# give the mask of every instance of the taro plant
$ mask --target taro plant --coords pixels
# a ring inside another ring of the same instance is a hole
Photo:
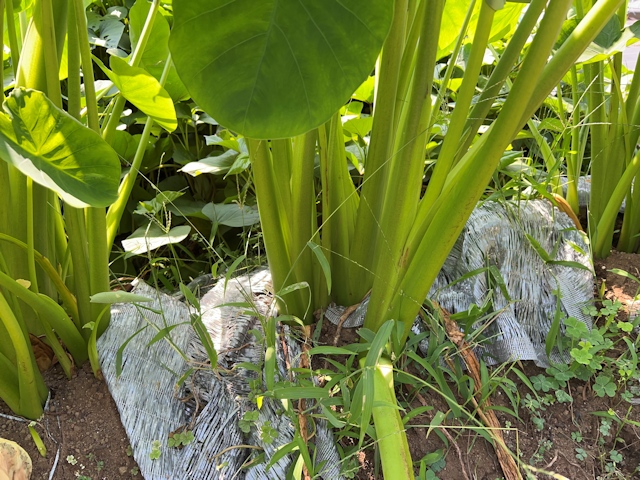
[[[591,174],[591,192],[589,206],[589,232],[592,238],[594,256],[601,259],[609,255],[613,242],[615,224],[622,202],[626,199],[626,207],[622,227],[617,245],[618,250],[630,252],[638,250],[637,236],[640,231],[640,217],[638,206],[640,191],[632,189],[640,164],[636,147],[640,131],[637,126],[640,121],[640,106],[637,101],[640,84],[640,76],[634,74],[627,76],[622,61],[622,52],[627,44],[637,40],[640,27],[638,22],[625,28],[626,16],[626,2],[609,20],[593,42],[578,59],[558,89],[558,110],[562,109],[562,84],[570,88],[571,99],[567,102],[571,107],[569,133],[561,150],[566,153],[567,173],[567,200],[577,215],[578,207],[577,187],[584,160],[590,160],[588,167]],[[588,10],[588,5],[577,1],[572,16],[566,21],[561,34],[562,41],[581,20]]]
[[[638,249],[637,237],[640,232],[640,215],[638,205],[640,201],[640,191],[632,188],[640,167],[640,161],[636,147],[640,133],[638,126],[640,122],[640,105],[637,101],[640,84],[640,76],[634,73],[628,92],[624,95],[622,51],[627,40],[638,35],[638,23],[623,29],[627,10],[621,8],[606,26],[602,36],[609,40],[604,49],[596,50],[597,55],[582,65],[587,102],[586,123],[590,126],[591,164],[590,232],[594,239],[594,254],[598,259],[608,256],[612,246],[616,219],[622,203],[626,197],[626,208],[617,248],[623,251],[632,252]]]
[[[170,59],[167,45],[149,52],[146,47],[152,33],[162,30],[164,17],[157,21],[159,2],[138,1],[138,16],[129,23],[134,52],[127,60],[113,56],[108,67],[98,64],[119,91],[111,103],[100,112],[95,86],[92,55],[87,20],[86,3],[81,0],[0,1],[0,12],[5,19],[6,31],[2,35],[9,50],[13,88],[8,97],[0,97],[3,108],[0,118],[0,197],[3,204],[0,214],[0,364],[4,373],[0,378],[0,396],[16,413],[31,418],[40,417],[47,390],[37,369],[28,335],[44,335],[67,375],[71,375],[73,363],[82,364],[89,357],[88,345],[108,326],[108,315],[99,304],[90,304],[90,295],[109,290],[108,254],[138,167],[140,154],[136,153],[133,163],[120,183],[121,163],[112,145],[125,101],[135,104],[147,117],[144,131],[139,140],[138,151],[144,151],[154,123],[171,132],[177,123],[173,102],[162,85],[170,75]],[[160,60],[154,59],[154,74],[139,67],[140,63],[159,52],[165,56]],[[65,98],[62,94],[60,78],[65,80]]]
[[[464,1],[402,0],[301,2],[196,0],[175,3],[170,45],[178,73],[197,104],[226,127],[247,137],[264,237],[275,291],[286,293],[278,297],[280,311],[310,324],[314,311],[332,300],[345,305],[356,304],[372,289],[364,328],[378,334],[364,357],[359,401],[352,403],[352,417],[361,423],[361,440],[373,416],[385,478],[414,478],[414,474],[401,417],[395,403],[392,359],[399,354],[432,283],[510,142],[621,4],[622,0],[598,0],[549,59],[572,2],[532,0],[478,100],[472,105],[487,44],[510,33],[523,5],[486,1],[473,4]],[[449,40],[461,30],[473,40],[451,119],[426,191],[422,193],[426,151],[433,115],[434,69],[437,59],[450,53],[456,43]],[[360,137],[364,139],[363,179],[357,190],[348,171],[344,132],[354,133],[341,120],[339,111],[362,82],[375,82],[372,117],[360,119]],[[496,93],[512,70],[532,32],[534,36],[499,115],[482,136],[475,136],[492,103],[485,100]],[[321,190],[319,203],[313,185],[314,156],[319,155]],[[472,22],[463,21],[469,9]],[[375,67],[375,79],[367,79]]]

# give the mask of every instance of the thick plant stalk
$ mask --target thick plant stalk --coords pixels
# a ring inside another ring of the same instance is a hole
[[[291,234],[291,255],[298,278],[312,278],[313,299],[312,304],[314,310],[325,305],[327,301],[326,281],[322,278],[323,273],[317,260],[312,257],[312,252],[306,244],[310,241],[320,245],[319,235],[317,233],[317,215],[315,201],[314,168],[314,162],[318,132],[314,130],[294,138],[293,145],[293,160],[291,178],[292,213]]]
[[[533,0],[524,15],[487,82],[487,86],[483,91],[479,99],[475,104],[465,124],[462,147],[457,158],[461,158],[465,154],[472,142],[477,131],[484,121],[494,101],[498,97],[505,80],[508,76],[519,57],[531,33],[538,23],[538,19],[546,4],[546,0]]]
[[[590,232],[594,237],[596,233],[595,228],[603,212],[609,196],[604,190],[608,189],[607,183],[611,183],[617,172],[611,172],[611,177],[607,179],[608,169],[606,163],[608,150],[606,142],[607,130],[605,110],[603,68],[602,62],[585,66],[585,82],[589,85],[587,96],[589,110],[588,117],[591,133],[591,167],[592,181],[590,203],[590,213],[594,219],[590,224]]]
[[[395,4],[393,22],[388,36],[384,43],[377,76],[377,89],[371,139],[365,167],[365,173],[360,195],[362,207],[358,209],[355,228],[359,235],[354,235],[349,257],[353,260],[351,275],[353,279],[351,289],[354,298],[359,301],[370,288],[373,283],[372,270],[377,239],[379,235],[379,223],[382,211],[382,202],[386,190],[388,170],[395,138],[395,130],[393,126],[401,62],[404,46],[407,0],[397,0]],[[411,65],[405,65],[406,69]]]
[[[79,40],[75,10],[72,8],[68,8],[68,56],[67,63],[68,67],[67,92],[67,109],[68,113],[79,121],[81,120],[81,90],[80,63]]]
[[[638,234],[640,231],[640,189],[635,189],[627,194],[627,203],[623,219],[623,223],[617,248],[619,251],[632,252],[636,251],[638,243]],[[634,75],[630,91],[625,103],[625,112],[629,123],[628,134],[625,138],[627,141],[627,153],[632,155],[631,146],[637,144],[640,131],[640,103],[637,102],[637,96],[640,89],[640,75]]]
[[[428,189],[422,201],[428,205],[433,203],[441,191],[447,176],[455,161],[466,120],[469,115],[469,108],[474,95],[480,72],[484,55],[489,38],[495,10],[484,0],[481,4],[478,22],[474,39],[461,86],[456,99],[456,105],[452,115],[449,127],[439,154],[435,169],[430,180]]]
[[[66,0],[55,0],[55,7],[52,11],[51,0],[43,0],[35,3],[20,58],[16,68],[16,85],[48,92],[49,85],[47,81],[47,68],[54,68],[56,85],[59,91],[58,72],[59,57],[56,53],[56,47],[61,51],[66,34]],[[12,187],[12,211],[13,217],[11,231],[6,232],[18,239],[26,241],[45,256],[53,256],[55,262],[55,249],[49,249],[50,237],[55,236],[55,230],[49,232],[48,227],[54,223],[49,217],[56,213],[48,206],[49,192],[43,187],[36,184],[31,186],[27,195],[27,178],[13,167],[9,167]],[[16,255],[8,254],[10,269],[14,278],[31,278],[34,288],[38,287],[47,294],[52,294],[53,290],[47,278],[40,271],[36,272],[37,282],[32,269],[29,273],[34,261],[22,252],[18,251]],[[43,332],[37,321],[27,309],[25,317],[31,331],[38,334]],[[12,38],[12,22],[8,22],[12,52],[16,48],[17,39]],[[32,202],[31,215],[25,210],[28,202]],[[7,13],[13,13],[12,9],[8,8]],[[26,236],[31,231],[31,240]],[[52,94],[55,100],[55,88]]]
[[[278,183],[277,190],[281,198],[281,202],[288,216],[289,225],[292,225],[292,206],[291,183],[293,156],[293,148],[291,139],[276,139],[271,141],[271,146],[275,178]]]
[[[408,331],[445,259],[460,233],[494,171],[505,149],[515,135],[513,126],[520,121],[524,107],[534,91],[571,2],[564,0],[550,3],[520,72],[498,117],[492,126],[453,170],[442,194],[434,205],[431,220],[422,238],[414,238],[413,243],[409,243],[406,255],[410,262],[401,281],[387,318],[398,318],[408,326],[400,345],[404,344]],[[419,242],[414,254],[410,251]]]
[[[2,321],[7,331],[16,354],[17,379],[18,381],[17,392],[9,390],[7,400],[15,404],[12,408],[17,414],[34,420],[40,417],[43,413],[42,400],[38,390],[36,376],[40,374],[35,367],[30,354],[30,347],[26,340],[25,334],[20,327],[18,322],[4,296],[0,292],[0,321]]]
[[[17,373],[16,365],[6,356],[2,352],[2,346],[0,343],[0,368],[3,372],[3,375],[0,375],[0,397],[13,412],[17,411],[20,407],[19,383]],[[9,339],[8,334],[5,338]]]
[[[568,182],[566,199],[575,214],[579,214],[578,181],[582,166],[582,158],[580,144],[580,94],[578,90],[578,85],[577,70],[574,64],[571,68],[572,102],[573,100],[571,143],[571,153],[566,157],[567,165],[567,178]]]
[[[407,22],[411,21],[411,27],[408,32],[400,65],[397,92],[397,96],[394,114],[393,130],[397,131],[400,118],[409,90],[409,86],[415,66],[416,58],[415,59],[416,48],[420,35],[427,3],[421,1],[418,6],[413,17],[409,16]],[[475,4],[475,0],[472,0],[472,4]]]
[[[9,166],[5,161],[0,161],[0,205],[10,205],[11,191],[11,187],[9,173]],[[9,232],[11,219],[10,209],[6,208],[0,208],[0,232]],[[6,249],[4,246],[0,246],[0,254],[4,254],[6,257]]]
[[[86,231],[84,210],[75,208],[68,205],[65,208],[65,219],[67,231],[69,232],[69,247],[72,260],[74,267],[74,284],[77,303],[77,316],[73,317],[74,322],[79,330],[84,336],[86,340],[91,332],[81,327],[86,324],[92,321],[92,308],[90,302],[90,287],[88,258],[88,248]]]
[[[544,69],[519,122],[514,125],[514,135],[525,125],[527,120],[534,114],[538,107],[562,79],[567,70],[567,66],[575,64],[580,55],[595,38],[620,6],[624,0],[598,0],[551,58]]]
[[[393,379],[393,364],[382,355],[375,366],[373,375],[374,387],[374,401],[384,402],[384,406],[373,407],[372,413],[378,444],[384,477],[398,480],[405,479],[410,480],[414,479],[413,467],[405,431],[405,427],[398,411]],[[365,358],[360,360],[361,367],[364,367]]]
[[[73,285],[77,301],[77,312],[73,319],[77,327],[85,339],[90,335],[90,331],[81,327],[92,320],[92,308],[90,302],[90,288],[86,224],[84,210],[66,205],[64,219],[69,238],[69,245],[70,253],[73,264]],[[69,74],[67,83],[68,113],[80,122],[81,101],[80,52],[76,13],[75,9],[69,7],[68,16],[68,70]]]
[[[276,185],[272,165],[271,154],[268,147],[267,141],[248,139],[248,146],[253,170],[259,209],[264,235],[265,246],[273,280],[274,291],[277,293],[287,286],[297,282],[291,269],[291,260],[289,252],[288,233],[284,230],[288,228],[276,194]],[[307,313],[302,320],[309,323],[313,316],[310,308],[307,308],[308,302],[304,302],[301,290],[295,290],[283,298],[277,297],[278,308],[281,314],[290,314],[301,315],[300,311]]]
[[[330,243],[330,263],[335,285],[333,289],[333,298],[337,303],[345,305],[353,304],[353,294],[350,290],[350,273],[352,265],[349,261],[349,252],[351,241],[354,235],[357,209],[357,196],[347,168],[341,120],[337,112],[330,121],[319,129],[320,163],[321,170],[323,209],[323,241]]]
[[[88,207],[85,211],[86,217],[88,249],[91,260],[90,271],[90,287],[91,295],[109,290],[108,246],[105,232],[107,228],[105,209]],[[100,134],[100,127],[99,123],[92,62],[89,44],[85,10],[82,0],[73,0],[76,14],[77,30],[80,42],[80,54],[84,81],[87,111],[88,127]],[[91,305],[91,317],[93,321],[97,320],[101,310],[99,303]],[[109,325],[109,314],[100,324],[101,329],[98,333],[99,336]]]
[[[444,3],[440,0],[424,0],[429,2],[426,9],[417,56],[419,60],[416,66],[408,109],[408,113],[402,126],[402,134],[398,142],[392,163],[385,199],[383,214],[380,224],[382,239],[377,246],[374,271],[385,274],[375,278],[372,293],[372,297],[365,320],[365,327],[375,331],[387,320],[385,312],[395,291],[398,275],[407,265],[402,249],[414,221],[422,185],[422,174],[424,162],[424,154],[431,114],[431,91],[435,61],[437,52],[437,44]]]
[[[18,66],[21,52],[21,45],[18,41],[15,25],[14,11],[12,2],[7,2],[6,5],[7,30],[9,38],[13,72],[16,79],[17,79]]]
[[[0,271],[0,286],[6,291],[12,293],[26,303],[41,316],[42,321],[48,329],[54,329],[76,361],[80,364],[87,359],[86,344],[79,332],[62,307],[50,298],[44,295],[34,293],[11,278],[4,273]]]
[[[457,40],[455,44],[446,68],[444,76],[443,76],[436,100],[433,107],[433,111],[439,112],[444,98],[447,94],[447,90],[461,49],[467,34],[468,28],[475,9],[476,0],[471,0]],[[435,121],[435,117],[433,117],[431,127]]]
[[[630,188],[633,180],[640,170],[640,152],[638,152],[627,167],[620,179],[616,184],[598,224],[596,230],[598,232],[613,232],[616,219],[622,203]],[[608,237],[605,235],[598,235],[595,240],[595,252],[604,252],[608,247]]]
[[[27,213],[26,221],[27,235],[27,263],[29,272],[30,284],[31,282],[30,289],[35,293],[39,293],[38,282],[35,265],[34,250],[35,252],[33,233],[34,224],[33,217],[33,180],[29,177],[26,178],[27,192],[27,203],[26,207]]]
[[[63,280],[47,258],[34,249],[34,258],[40,267],[48,277],[55,287],[63,303],[69,314],[75,319],[78,315],[76,300],[75,298],[67,288]],[[4,243],[6,242],[14,245],[25,251],[27,250],[27,245],[15,238],[5,234],[0,233],[0,240]],[[9,269],[3,268],[3,264],[0,264],[0,270],[5,271]]]

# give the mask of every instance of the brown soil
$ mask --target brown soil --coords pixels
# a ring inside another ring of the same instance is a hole
[[[34,462],[33,479],[49,478],[59,445],[61,453],[52,479],[69,480],[84,474],[85,479],[140,479],[135,462],[127,453],[129,444],[114,403],[104,383],[94,378],[87,364],[71,381],[66,380],[59,366],[44,373],[45,381],[52,392],[52,411],[36,427],[49,451],[46,458],[40,457],[25,423],[0,417],[0,437],[15,441],[26,449]],[[624,458],[619,467],[619,475],[603,476],[606,457],[614,446],[614,435],[604,436],[600,433],[600,419],[592,412],[605,412],[611,409],[620,417],[640,422],[640,406],[632,407],[618,397],[611,399],[597,397],[589,384],[572,379],[567,389],[574,399],[573,403],[555,404],[543,411],[544,429],[537,430],[526,408],[519,407],[519,418],[498,409],[514,407],[500,390],[494,392],[491,398],[502,426],[506,444],[513,451],[521,451],[521,462],[574,479],[619,478],[640,478],[631,474],[640,461],[640,428],[627,424],[620,431],[615,447]],[[422,391],[419,398],[411,388],[404,388],[399,395],[402,405],[414,407],[430,404],[434,409],[412,419],[407,434],[413,460],[417,461],[434,452],[442,451],[444,460],[436,473],[440,480],[466,480],[492,480],[504,478],[493,448],[481,435],[468,427],[478,424],[469,420],[462,422],[449,416],[442,424],[446,434],[437,429],[429,430],[429,425],[436,412],[449,413],[449,408],[438,394]],[[606,271],[612,268],[620,268],[640,278],[640,256],[614,252],[608,259],[595,265],[599,287],[605,279],[607,298],[617,298],[625,305],[630,305],[640,285],[632,280]],[[371,447],[357,456],[361,467],[355,479],[375,479],[375,451]],[[333,345],[336,331],[329,322],[323,322],[318,344]],[[342,329],[336,345],[340,346],[360,341],[355,329]],[[527,362],[514,365],[530,377],[545,372]],[[506,376],[515,383],[521,396],[525,397],[529,390],[512,372]],[[587,458],[583,461],[576,459],[576,447],[587,452]],[[580,432],[583,440],[578,443],[571,438],[572,432]],[[0,413],[10,415],[8,408],[0,400]],[[71,465],[66,459],[72,454],[78,463]],[[534,457],[545,445],[549,447],[538,457]],[[539,473],[537,478],[551,478]],[[615,423],[611,431],[616,432]]]
[[[53,469],[58,448],[60,449],[60,455],[52,478],[56,480],[68,480],[85,477],[83,480],[114,479],[140,479],[136,464],[132,456],[127,454],[129,443],[115,404],[109,393],[105,383],[96,379],[88,363],[71,380],[67,380],[59,365],[43,373],[44,380],[51,392],[50,410],[36,428],[47,449],[46,459],[40,455],[28,430],[27,423],[0,417],[0,437],[14,441],[23,447],[31,457],[33,464],[32,479],[47,479]],[[4,402],[0,401],[0,414],[13,415]],[[72,455],[76,461],[75,466],[66,459]]]

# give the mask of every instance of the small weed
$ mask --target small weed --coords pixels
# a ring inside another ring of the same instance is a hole
[[[616,392],[616,385],[610,376],[605,374],[601,374],[596,377],[593,387],[594,392],[600,397],[604,397],[606,393],[606,395],[610,397],[614,397]]]
[[[557,390],[555,393],[558,402],[561,403],[571,403],[573,402],[573,398],[567,393],[563,390]]]
[[[436,474],[446,467],[446,463],[443,450],[438,450],[428,454],[421,459],[420,464],[420,472],[418,478],[421,480],[437,480],[438,478]]]
[[[168,438],[168,447],[180,447],[185,446],[191,443],[195,439],[194,435],[192,431],[188,431],[180,433],[174,433],[173,436]]]
[[[266,421],[261,428],[260,438],[266,443],[271,444],[276,439],[278,435],[278,431],[272,427],[270,421]]]
[[[610,432],[612,423],[611,420],[607,419],[601,419],[601,424],[599,428],[600,433],[604,436],[608,436],[612,433]]]
[[[534,465],[543,461],[544,459],[544,454],[549,451],[550,451],[553,446],[553,442],[549,439],[545,439],[540,442],[537,451],[533,455],[530,460],[530,464]]]
[[[139,468],[136,466],[131,469],[130,472],[132,476],[137,476],[139,472]]]
[[[90,453],[85,456],[88,460],[96,463],[96,468],[99,473],[104,467],[104,461],[98,461],[94,453]]]
[[[72,455],[68,455],[66,458],[67,463],[71,464],[72,465],[76,465],[77,463],[77,459]]]
[[[131,455],[133,454],[131,445],[128,445],[126,451],[126,455],[129,457],[133,456]]]
[[[357,477],[357,474],[360,469],[360,465],[358,459],[355,455],[351,455],[344,463],[341,471],[341,475],[345,478],[349,479],[353,479]]]
[[[587,458],[587,453],[584,449],[580,448],[577,448],[575,449],[576,453],[576,458],[581,461],[585,461]]]
[[[247,434],[250,432],[251,426],[254,426],[256,421],[258,420],[259,412],[256,410],[250,411],[245,412],[241,420],[239,420],[238,425],[243,432]]]
[[[554,397],[550,395],[546,395],[543,397],[534,398],[529,394],[521,401],[523,406],[529,410],[531,415],[531,420],[539,432],[543,430],[545,421],[540,412],[546,410],[546,406],[550,405],[555,401]]]
[[[581,432],[577,431],[571,433],[571,437],[573,441],[580,443],[583,439]]]
[[[161,445],[160,441],[156,440],[152,442],[152,449],[150,453],[149,452],[149,457],[153,460],[158,459],[161,455],[160,447]]]

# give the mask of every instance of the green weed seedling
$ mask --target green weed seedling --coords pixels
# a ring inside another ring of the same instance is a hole
[[[521,406],[525,407],[530,413],[532,422],[536,427],[539,432],[543,430],[545,421],[541,414],[542,411],[546,411],[546,407],[555,402],[555,398],[548,394],[541,397],[537,396],[534,398],[528,393],[521,401]]]
[[[261,428],[260,437],[265,443],[271,444],[276,439],[278,435],[278,431],[272,427],[270,421],[266,421]]]
[[[358,471],[360,470],[360,464],[356,455],[357,451],[357,448],[352,448],[349,453],[341,451],[341,457],[343,460],[340,474],[347,479],[352,479],[357,478]]]
[[[424,456],[420,461],[420,469],[418,478],[421,480],[438,480],[437,473],[446,467],[446,463],[443,450],[440,449]]]
[[[576,448],[575,450],[576,454],[576,458],[581,461],[585,461],[587,459],[588,455],[586,451],[584,449],[580,448]]]
[[[192,431],[184,431],[186,432],[176,433],[168,438],[168,446],[173,447],[180,448],[189,444],[194,441],[195,437]]]
[[[564,322],[566,329],[566,336],[560,346],[570,354],[571,364],[554,364],[545,370],[548,376],[540,375],[531,378],[532,385],[536,390],[546,392],[555,390],[558,402],[567,403],[572,401],[571,397],[562,390],[570,379],[575,378],[585,381],[593,380],[593,392],[600,397],[614,397],[619,392],[623,399],[629,401],[633,398],[635,385],[631,383],[626,390],[625,387],[630,379],[640,378],[640,373],[637,368],[638,362],[635,343],[629,336],[635,326],[640,324],[640,317],[632,322],[615,320],[623,304],[617,300],[604,300],[600,309],[593,305],[583,307],[583,313],[597,317],[596,321],[600,326],[595,325],[590,332],[584,324],[573,317],[566,318]],[[620,348],[623,341],[627,345],[620,356]]]
[[[150,453],[149,454],[150,459],[153,460],[160,458],[161,454],[160,448],[161,444],[160,441],[156,440],[152,442],[152,449]]]
[[[252,426],[255,426],[255,422],[257,421],[259,415],[259,411],[255,410],[253,411],[249,411],[245,412],[241,420],[239,420],[238,425],[242,431],[247,435],[250,431]]]
[[[543,461],[544,459],[544,454],[550,451],[553,447],[553,442],[548,439],[544,439],[539,442],[538,448],[531,458],[529,464],[534,465]]]
[[[46,457],[47,453],[47,450],[41,438],[35,429],[36,423],[35,421],[31,421],[28,426],[31,435],[36,445],[38,450],[42,457]]]
[[[97,460],[96,456],[92,453],[90,453],[85,456],[88,460],[96,463],[96,469],[99,473],[104,467],[104,461]]]

